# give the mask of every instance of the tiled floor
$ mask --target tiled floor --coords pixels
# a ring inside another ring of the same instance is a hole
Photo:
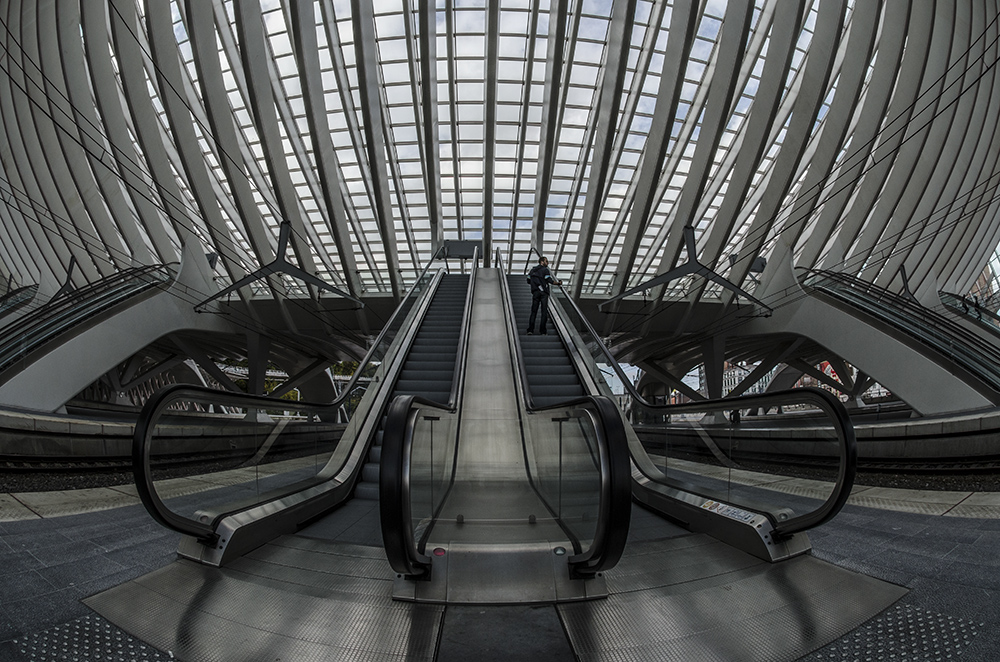
[[[945,491],[925,491],[855,485],[848,503],[882,510],[954,517],[1000,519],[1000,493]],[[56,517],[86,512],[93,512],[140,503],[134,484],[111,487],[83,489],[67,492],[43,492],[0,494],[0,522]],[[825,498],[829,488],[825,484],[810,480],[769,476],[765,482],[760,479],[764,474],[736,472],[726,477],[736,483],[759,486],[764,482],[769,490],[803,496],[813,494]],[[196,479],[175,479],[167,486],[161,486],[161,494],[176,496],[215,489],[225,482],[222,471],[217,482],[210,482],[203,476]]]
[[[870,488],[857,490],[854,499],[897,507],[896,511],[850,504],[831,522],[810,532],[814,557],[909,588],[908,594],[890,610],[843,639],[807,657],[810,662],[830,660],[931,660],[992,661],[1000,659],[1000,540],[1000,518],[955,516],[956,507],[974,501],[991,508],[996,495],[942,495]],[[179,538],[153,522],[141,505],[118,505],[128,490],[116,490],[102,503],[99,491],[32,499],[18,495],[8,497],[18,504],[31,503],[30,518],[0,522],[0,660],[73,659],[30,648],[68,627],[78,629],[96,618],[80,600],[172,562]]]

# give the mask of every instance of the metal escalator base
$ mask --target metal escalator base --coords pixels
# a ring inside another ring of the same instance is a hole
[[[507,545],[495,545],[486,550],[480,545],[451,544],[442,556],[434,558],[430,579],[426,581],[412,581],[397,577],[392,596],[397,600],[456,605],[535,605],[599,599],[608,596],[603,575],[586,580],[571,577],[565,556],[554,553],[553,546],[543,543],[532,545],[514,543]]]
[[[445,607],[394,602],[391,597],[393,576],[382,549],[287,535],[253,551],[222,570],[182,560],[85,600],[88,606],[125,631],[183,661],[245,662],[249,660],[433,660]]]
[[[182,560],[84,600],[87,605],[121,629],[183,661],[244,662],[248,660],[432,660],[444,626],[445,605],[392,601],[393,575],[380,548],[297,536],[282,537],[221,569]],[[684,534],[668,539],[632,542],[618,566],[604,574],[608,599],[555,605],[577,659],[583,662],[611,660],[703,660],[772,662],[797,659],[837,639],[883,611],[906,593],[906,589],[803,556],[773,565],[703,535]],[[535,619],[520,626],[530,632]]]
[[[701,534],[631,544],[617,567],[605,574],[609,593],[608,600],[557,605],[560,615],[576,655],[581,662],[600,662],[608,660],[677,660],[763,662],[793,661],[835,640],[892,605],[907,592],[905,588],[865,576],[804,555],[773,565]]]

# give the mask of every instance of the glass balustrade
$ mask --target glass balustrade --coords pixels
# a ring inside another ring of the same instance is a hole
[[[146,404],[137,425],[133,449],[133,467],[139,492],[149,511],[164,525],[205,539],[212,535],[212,524],[222,515],[246,510],[305,490],[337,476],[351,460],[357,465],[361,446],[367,443],[375,428],[370,416],[388,368],[394,365],[402,348],[394,341],[411,327],[423,295],[432,287],[438,272],[427,269],[413,285],[336,400],[325,404],[313,404],[184,385],[165,388]]]

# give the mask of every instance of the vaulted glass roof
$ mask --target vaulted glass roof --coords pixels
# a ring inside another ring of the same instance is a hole
[[[221,285],[273,260],[281,221],[291,222],[293,258],[306,270],[357,296],[400,292],[447,239],[478,240],[518,269],[542,251],[577,296],[617,296],[693,258],[751,292],[771,275],[758,267],[775,262],[848,271],[888,287],[904,265],[912,286],[967,291],[998,240],[997,191],[997,9],[823,0],[709,0],[695,4],[639,0],[496,0],[259,2],[175,0],[168,2],[81,3],[78,14],[46,5],[8,13],[0,38],[10,60],[0,86],[2,219],[0,256],[5,276],[57,283],[71,255],[86,264],[79,278],[92,278],[135,262],[176,261],[182,243],[194,238],[219,255]],[[671,281],[655,294],[671,298],[722,297],[725,291],[691,276]],[[39,22],[79,20],[79,30],[30,38],[32,11]],[[689,255],[683,228],[693,231],[697,255]],[[51,149],[60,150],[69,166],[54,166]]]

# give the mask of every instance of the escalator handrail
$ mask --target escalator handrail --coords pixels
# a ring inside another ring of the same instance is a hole
[[[957,315],[975,320],[979,325],[995,334],[1000,334],[1000,315],[973,301],[969,301],[968,297],[942,290],[937,293],[945,308]]]
[[[159,275],[164,277],[157,281],[142,281],[142,286],[154,284],[170,277],[169,265],[161,264],[155,264],[129,268],[115,273],[47,300],[31,311],[30,317],[44,317],[67,307],[73,307],[82,301],[86,302],[89,297],[106,291],[121,284],[128,284],[150,274]],[[23,316],[13,323],[4,327],[0,330],[7,334],[16,326],[28,325],[32,322]]]
[[[218,390],[209,387],[185,384],[173,384],[160,389],[143,407],[133,435],[132,458],[133,474],[140,499],[148,512],[158,523],[177,532],[195,537],[201,540],[210,540],[215,536],[214,523],[195,520],[178,515],[165,506],[155,488],[150,463],[152,446],[149,442],[155,423],[166,408],[177,400],[196,400],[209,397],[214,405],[264,409],[274,408],[279,401],[271,397]],[[295,411],[319,415],[328,412],[333,405],[302,402],[294,402]],[[350,393],[345,389],[344,394]]]
[[[468,349],[468,335],[471,324],[472,304],[474,299],[479,263],[479,247],[475,246],[473,256],[469,279],[469,285],[467,289],[465,305],[459,338],[459,343],[456,353],[456,359],[448,405],[452,411],[458,407],[465,379],[465,360]]]
[[[559,406],[589,403],[595,410],[599,424],[596,431],[598,440],[600,487],[599,511],[593,541],[589,549],[570,558],[568,562],[576,575],[590,576],[615,566],[623,554],[627,541],[631,511],[632,494],[631,465],[624,423],[614,402],[604,395],[591,395]]]
[[[109,295],[113,297],[123,292],[127,295],[135,291],[144,289],[169,279],[170,275],[166,265],[152,265],[144,267],[140,267],[117,273],[101,280],[48,300],[42,303],[27,314],[0,328],[1,337],[8,337],[25,332],[57,315],[63,314],[67,311],[72,312],[82,305],[86,306],[85,311],[104,301]],[[161,276],[160,280],[141,280],[150,274]],[[127,287],[137,283],[136,288]]]
[[[941,329],[965,343],[976,345],[976,350],[988,349],[999,355],[996,349],[944,315],[915,301],[869,282],[843,273],[823,270],[805,270],[803,280],[808,287],[826,290],[824,281],[845,287],[861,295],[878,303],[887,305],[876,307],[875,312],[903,313],[930,325],[928,331],[933,332]]]
[[[592,410],[600,424],[596,428],[600,482],[599,512],[592,545],[586,550],[569,558],[568,563],[576,576],[590,576],[616,565],[624,551],[628,533],[628,523],[631,513],[631,467],[625,436],[624,424],[613,401],[605,396],[587,395],[537,411],[583,407]],[[440,404],[415,395],[401,395],[394,398],[388,409],[384,429],[380,468],[380,514],[384,544],[388,560],[394,571],[410,578],[423,577],[431,566],[431,559],[418,551],[411,524],[410,472],[414,430],[420,408],[430,408],[446,411]],[[450,483],[454,483],[454,471]]]
[[[412,455],[413,435],[418,409],[415,405],[443,409],[440,404],[415,395],[399,395],[392,400],[388,408],[384,425],[379,475],[379,506],[383,543],[387,558],[394,571],[410,578],[424,576],[430,567],[430,559],[418,551],[411,524],[410,462]]]
[[[279,401],[272,397],[224,391],[204,386],[174,384],[159,390],[146,402],[138,417],[133,434],[132,453],[132,466],[133,476],[140,499],[151,516],[162,525],[177,532],[203,540],[210,540],[215,536],[214,523],[205,523],[175,514],[163,503],[155,489],[150,463],[152,435],[159,417],[170,404],[182,398],[211,398],[213,403],[244,408],[271,408]],[[417,286],[424,278],[436,260],[436,256],[430,260],[404,296],[358,365],[357,369],[336,399],[329,403],[295,402],[295,409],[305,412],[321,412],[334,411],[346,403],[357,386],[364,368],[371,360]]]
[[[843,404],[830,392],[815,387],[805,387],[752,395],[699,401],[691,403],[642,407],[653,413],[661,415],[678,415],[688,413],[710,413],[808,403],[815,405],[828,416],[838,437],[838,473],[836,483],[824,503],[817,509],[783,521],[774,521],[769,512],[761,512],[773,522],[775,536],[783,537],[816,527],[830,520],[842,509],[850,495],[856,473],[857,455],[856,437],[853,426]],[[656,477],[646,476],[655,481]]]
[[[685,404],[656,404],[647,402],[637,391],[603,341],[572,297],[567,294],[564,298],[594,340],[609,365],[614,371],[633,402],[649,412],[659,415],[667,415],[698,412],[727,411],[760,407],[772,407],[791,398],[808,401],[818,406],[831,420],[838,437],[839,464],[837,482],[824,504],[812,512],[781,522],[774,522],[777,535],[789,535],[815,527],[832,519],[841,509],[850,495],[856,472],[857,449],[853,425],[843,404],[831,394],[819,388],[799,388],[765,394],[741,396],[701,401]],[[559,306],[549,306],[550,314],[559,314]],[[654,476],[646,476],[652,480],[659,482]]]

